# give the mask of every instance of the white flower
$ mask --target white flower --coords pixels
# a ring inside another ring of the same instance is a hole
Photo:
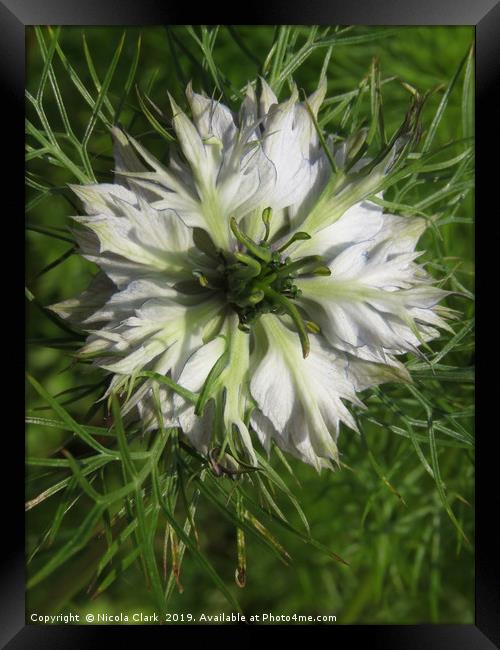
[[[348,173],[346,144],[332,151],[340,172],[335,174],[319,139],[311,114],[316,115],[325,95],[325,83],[303,104],[294,90],[289,100],[280,104],[265,82],[258,102],[251,85],[236,117],[225,105],[186,89],[192,120],[172,100],[173,122],[179,147],[172,152],[168,167],[161,164],[136,141],[114,128],[116,183],[72,187],[82,201],[87,215],[76,217],[75,235],[83,255],[102,269],[81,297],[52,306],[59,315],[75,320],[90,334],[82,353],[114,375],[108,392],[119,390],[125,395],[124,413],[139,414],[145,428],[158,426],[152,392],[156,380],[139,375],[145,370],[160,373],[198,396],[197,403],[162,384],[158,392],[165,425],[179,426],[204,455],[214,446],[229,447],[234,454],[255,464],[254,432],[267,450],[273,440],[282,449],[319,468],[339,459],[336,444],[340,422],[357,429],[348,403],[362,406],[356,393],[381,382],[410,380],[407,371],[395,356],[416,351],[421,343],[437,336],[449,311],[436,305],[448,293],[431,285],[432,279],[416,261],[415,247],[426,226],[423,219],[390,215],[366,198],[378,192],[390,157],[368,168],[362,160]]]

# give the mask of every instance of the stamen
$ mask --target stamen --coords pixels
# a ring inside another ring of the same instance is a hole
[[[296,241],[307,240],[311,239],[311,237],[307,232],[299,231],[294,234],[291,238],[291,239],[278,249],[278,253],[283,251]]]
[[[307,265],[314,263],[322,262],[323,258],[318,255],[311,255],[300,258],[294,262],[289,263],[282,267],[278,272],[280,274],[284,274],[288,275]]]
[[[318,325],[314,322],[309,320],[305,320],[304,322],[308,330],[312,333],[317,334],[321,332],[321,329],[319,325]]]
[[[278,276],[279,275],[275,272],[272,273],[259,279],[256,285],[256,287],[262,288],[262,289],[270,285],[275,281]]]
[[[304,359],[308,356],[310,349],[308,332],[315,334],[320,332],[319,326],[312,321],[304,320],[297,306],[293,303],[302,293],[299,287],[294,284],[294,279],[306,274],[329,275],[330,271],[320,255],[311,255],[293,260],[280,254],[295,241],[311,239],[310,234],[301,231],[297,232],[282,246],[277,250],[271,250],[271,245],[267,243],[270,236],[270,223],[273,210],[269,207],[263,210],[262,218],[265,228],[264,238],[258,243],[241,230],[234,216],[230,220],[230,229],[243,249],[228,254],[226,259],[221,253],[222,264],[217,268],[221,276],[218,288],[224,291],[227,303],[238,315],[240,330],[248,333],[252,324],[263,314],[290,315],[298,334]],[[211,288],[204,275],[198,272],[197,277],[200,283]],[[200,399],[196,411],[202,411],[205,401]]]
[[[298,274],[297,278],[298,277],[300,277],[308,275],[329,276],[331,275],[331,271],[329,267],[325,265],[321,265],[311,270],[306,270],[302,273]]]
[[[270,223],[272,215],[272,208],[268,207],[266,208],[265,208],[262,214],[262,220],[264,224],[265,228],[265,235],[261,243],[266,243],[268,240],[270,233]]]
[[[303,358],[308,356],[310,349],[310,345],[306,327],[304,322],[297,308],[286,297],[270,288],[265,289],[265,294],[274,302],[281,306],[285,312],[289,314],[293,321],[297,329],[302,348]]]
[[[196,277],[197,278],[200,285],[204,288],[208,288],[209,284],[208,280],[204,274],[199,271],[195,270],[193,272],[192,270],[192,275]]]
[[[239,228],[235,218],[231,216],[230,222],[230,226],[233,233],[237,240],[247,248],[252,254],[266,262],[270,262],[272,253],[269,248],[258,245],[244,233]]]
[[[265,296],[264,291],[258,289],[249,295],[239,300],[236,304],[239,306],[244,307],[250,305],[254,305],[258,303],[263,300]]]
[[[254,305],[260,302],[264,299],[265,295],[263,290],[258,290],[249,296],[248,301],[250,304]]]
[[[258,261],[253,258],[242,253],[236,252],[235,255],[236,259],[248,268],[239,268],[233,272],[234,277],[247,278],[251,278],[256,277],[260,274],[262,269],[261,265]]]

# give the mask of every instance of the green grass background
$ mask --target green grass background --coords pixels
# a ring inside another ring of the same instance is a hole
[[[347,559],[350,566],[339,565],[284,531],[274,531],[294,561],[287,567],[251,540],[247,542],[248,579],[245,589],[235,587],[236,545],[234,528],[205,502],[200,502],[197,519],[202,549],[248,613],[301,614],[336,614],[338,623],[399,623],[442,622],[471,623],[473,619],[473,553],[445,512],[434,481],[416,455],[413,441],[389,428],[401,426],[401,411],[415,419],[426,420],[426,409],[397,385],[382,386],[382,398],[370,397],[378,417],[364,423],[365,440],[344,429],[339,443],[346,469],[318,474],[311,468],[291,461],[297,480],[288,480],[308,517],[314,537]],[[423,91],[438,88],[425,107],[424,127],[429,125],[447,85],[474,39],[472,27],[403,27],[396,29],[355,27],[350,35],[376,35],[372,41],[334,46],[328,69],[328,97],[353,90],[368,72],[373,56],[379,59],[382,78],[395,76]],[[168,90],[184,106],[183,83],[192,79],[195,89],[212,93],[214,84],[208,70],[200,65],[200,53],[181,27],[165,27],[127,28],[124,49],[108,94],[114,105],[120,99],[140,32],[143,40],[135,83],[165,110]],[[122,574],[119,562],[114,565],[119,575],[103,595],[92,601],[86,590],[103,541],[96,541],[28,595],[28,609],[45,612],[153,612],[153,601],[138,561]],[[73,296],[86,287],[95,269],[77,256],[70,256],[65,262],[38,278],[37,274],[69,248],[69,244],[30,230],[27,235],[27,287],[45,305]],[[427,232],[422,241],[427,260],[441,259],[438,278],[461,262],[455,276],[466,289],[473,289],[473,201],[471,192],[465,192],[452,223],[441,227],[442,240]],[[248,53],[239,46],[228,29],[220,28],[214,51],[215,62],[232,86],[223,84],[228,94],[254,78],[272,43],[274,27],[242,26],[235,28]],[[468,538],[473,540],[473,449],[436,431],[440,472],[452,510]],[[98,371],[76,365],[60,350],[29,344],[28,369],[52,395],[102,379]],[[123,30],[118,28],[64,28],[58,38],[64,52],[88,88],[93,88],[82,48],[83,30],[99,76],[102,80]],[[174,591],[169,611],[197,614],[230,611],[226,601],[187,553],[181,572],[182,593]],[[438,412],[456,413],[457,431],[472,432],[473,388],[471,382],[422,379],[420,386],[431,397]],[[41,226],[65,229],[74,210],[65,197],[70,193],[49,193],[35,205],[29,203],[38,194],[28,189],[28,222]],[[461,81],[454,88],[436,134],[435,146],[461,138],[464,108]],[[136,113],[137,99],[133,90],[124,106],[120,121],[161,158],[167,149],[145,119]],[[75,134],[82,136],[90,113],[56,59],[55,70]],[[66,432],[29,425],[27,432],[28,455],[45,457],[55,454],[69,440]],[[39,545],[54,516],[61,495],[53,496],[29,512],[27,530],[28,555]],[[408,104],[407,92],[396,79],[383,87],[385,123],[389,134],[399,125]],[[88,147],[98,180],[109,180],[112,167],[110,135],[98,124]],[[88,505],[83,498],[68,514],[53,546],[42,545],[32,563],[43,564],[58,545],[70,538]],[[60,337],[61,331],[30,302],[27,327],[29,340]],[[310,93],[317,85],[325,51],[317,50],[293,75],[299,87]],[[27,89],[36,91],[43,65],[33,29],[27,29]],[[30,163],[30,168],[52,186],[62,187],[75,180],[67,172],[39,159]],[[27,475],[27,498],[33,498],[54,480],[50,471],[30,469]],[[453,367],[470,367],[474,341],[469,336],[445,358]],[[100,393],[94,392],[66,406],[76,420],[81,421]],[[55,131],[62,130],[54,97],[48,90],[44,98],[45,112]],[[472,315],[472,302],[460,299],[449,304],[464,313],[464,321]],[[28,408],[45,408],[43,401],[29,391]],[[300,525],[296,512],[280,500],[280,506],[295,524]],[[342,131],[340,114],[326,126],[329,131]],[[424,456],[431,463],[431,448],[425,437],[421,443]],[[157,541],[159,558],[163,543],[160,535]],[[437,351],[444,344],[438,340],[432,347]],[[50,409],[39,413],[50,417]]]

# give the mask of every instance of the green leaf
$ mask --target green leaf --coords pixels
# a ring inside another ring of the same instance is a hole
[[[259,463],[265,470],[267,478],[275,484],[288,498],[296,510],[306,530],[307,535],[310,535],[310,527],[306,516],[297,499],[280,476],[261,454],[256,454]]]
[[[38,505],[61,490],[65,488],[74,480],[74,476],[70,476],[52,485],[41,493],[36,497],[26,502],[25,509],[27,511]],[[81,474],[85,476],[97,470],[111,461],[111,458],[99,457],[94,459],[85,467],[81,469]],[[68,463],[67,459],[65,462]]]
[[[124,87],[124,90],[114,116],[114,123],[118,124],[123,107],[133,85],[136,74],[140,56],[142,39],[142,35],[139,35],[136,42],[135,52]]]
[[[146,118],[155,131],[161,135],[164,139],[171,142],[176,139],[164,128],[153,114],[146,104],[138,87],[136,87],[136,93],[137,97],[140,107]]]
[[[211,396],[213,388],[222,372],[227,364],[229,356],[229,351],[226,347],[226,349],[213,366],[209,372],[201,390],[195,407],[195,413],[197,416],[201,416],[207,403]]]
[[[28,414],[25,420],[26,424],[32,424],[70,431],[74,431],[71,425],[66,422],[49,418],[42,417],[32,414],[28,410]],[[79,425],[91,435],[114,437],[115,434],[108,428],[86,425]]]
[[[167,386],[177,393],[187,401],[196,404],[198,400],[198,394],[192,392],[184,388],[172,380],[170,377],[156,373],[152,371],[143,371],[137,374],[137,378],[144,377],[149,378]]]
[[[72,431],[84,441],[87,445],[106,456],[113,456],[114,453],[99,443],[81,426],[72,418],[69,414],[46,390],[35,378],[28,374],[27,376],[28,380],[42,398],[43,397],[58,416],[64,421],[71,431]]]
[[[195,478],[195,480],[201,493],[205,495],[212,504],[232,523],[238,528],[239,527],[257,539],[266,546],[285,564],[289,564],[289,556],[285,555],[278,550],[275,544],[271,543],[267,537],[263,536],[252,526],[244,519],[239,518],[232,510],[219,500],[209,487],[203,484],[200,480]],[[228,495],[224,489],[215,481],[214,487],[222,492],[227,500]],[[218,479],[211,477],[212,482]]]
[[[129,451],[122,422],[119,402],[115,394],[113,394],[111,400],[113,418],[122,462],[125,472],[134,483],[137,477],[137,473]]]
[[[472,321],[467,322],[461,330],[451,338],[448,342],[434,358],[430,362],[433,367],[437,364],[463,340],[473,329],[475,324],[474,320],[470,320]]]
[[[133,563],[139,555],[141,550],[140,547],[136,547],[124,557],[119,560],[119,566],[112,569],[100,583],[92,595],[92,599],[96,598],[107,590],[115,580],[123,574]]]
[[[59,57],[61,63],[75,87],[88,105],[94,110],[95,102],[91,95],[81,80],[76,71],[70,63],[59,44],[60,43],[56,43],[56,51]],[[99,119],[108,127],[112,126],[110,122],[103,112],[100,108],[97,112]],[[51,33],[51,29],[49,27],[49,33]]]
[[[27,589],[30,589],[45,579],[50,575],[59,567],[66,562],[80,550],[84,548],[94,533],[95,527],[102,515],[103,511],[103,504],[95,504],[81,523],[77,528],[71,538],[60,549],[50,556],[40,569],[27,581]]]
[[[474,44],[472,44],[469,51],[464,74],[462,97],[462,129],[464,138],[470,137],[474,137],[474,96],[475,92],[474,85]]]
[[[76,249],[73,245],[72,247],[68,249],[62,254],[53,261],[45,266],[34,276],[33,281],[38,279],[50,271],[58,266],[75,253]]]
[[[471,545],[467,537],[451,508],[446,495],[444,483],[441,477],[438,459],[438,455],[434,433],[434,428],[432,419],[430,416],[428,424],[428,429],[431,454],[431,461],[434,473],[439,496],[444,507],[450,519],[468,546]]]
[[[464,66],[470,55],[468,51],[466,55],[461,61],[452,78],[448,84],[425,138],[422,147],[422,152],[427,152],[430,148],[435,137],[439,125],[443,117],[444,112],[449,102],[451,94],[458,80]]]
[[[69,465],[74,474],[75,478],[82,489],[89,497],[97,503],[102,503],[104,497],[97,492],[86,479],[80,469],[77,462],[73,457],[67,450],[63,450],[63,453],[66,457],[69,463]]]
[[[262,508],[247,494],[241,490],[245,498],[246,507],[249,511],[258,512],[264,515],[268,519],[276,523],[281,527],[290,532],[307,544],[309,544],[326,554],[330,558],[347,565],[349,564],[339,555],[335,553],[309,535],[305,535],[288,522],[281,519],[271,512],[268,512]]]
[[[386,473],[369,448],[367,440],[358,418],[356,421],[361,437],[363,444],[365,448],[371,464],[377,475],[385,487],[387,487],[390,492],[395,495],[404,506],[407,506],[406,502],[400,493],[390,482],[386,474]]]
[[[192,539],[185,533],[183,529],[176,520],[169,508],[162,494],[157,473],[156,468],[153,471],[153,487],[156,493],[157,500],[169,524],[193,555],[194,558],[200,566],[207,574],[224,595],[230,605],[237,611],[242,613],[241,607],[206,558],[200,553]],[[203,485],[202,481],[198,481],[198,485]]]
[[[98,94],[101,90],[101,86],[93,61],[87,42],[85,32],[82,32],[82,40],[84,53],[90,75]],[[106,94],[103,100],[103,104],[108,110],[111,117],[114,112],[113,106]]]
[[[100,113],[103,104],[107,95],[108,90],[122,51],[126,33],[124,32],[119,42],[107,71],[100,89],[97,98],[93,107],[92,114],[86,128],[82,141],[82,148],[85,150]]]

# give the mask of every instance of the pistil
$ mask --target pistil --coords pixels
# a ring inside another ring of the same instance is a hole
[[[227,302],[238,315],[240,329],[249,333],[251,326],[262,314],[271,313],[279,315],[287,314],[291,319],[296,329],[301,345],[304,359],[308,355],[310,348],[308,332],[319,333],[319,327],[311,321],[304,318],[294,302],[302,293],[294,283],[295,278],[310,274],[329,274],[330,270],[324,264],[323,258],[318,255],[311,255],[293,260],[289,257],[281,255],[290,245],[297,241],[311,239],[307,232],[296,232],[284,245],[274,250],[269,242],[272,212],[270,208],[266,208],[261,215],[265,230],[263,239],[257,242],[248,236],[239,226],[233,216],[230,221],[230,227],[241,249],[230,255],[218,251],[221,262],[219,269],[221,276],[214,286],[210,284],[205,276],[200,272],[195,273],[197,280],[202,287],[215,289],[225,294]],[[204,249],[208,249],[208,243],[198,234],[198,238]]]

